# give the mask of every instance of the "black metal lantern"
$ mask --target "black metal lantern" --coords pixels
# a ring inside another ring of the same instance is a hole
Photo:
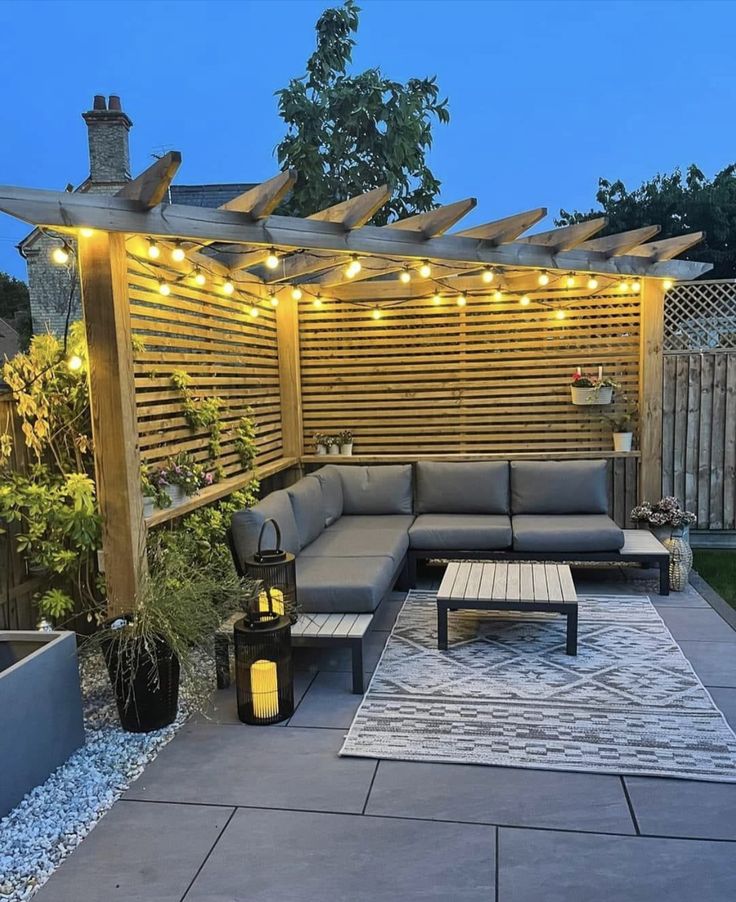
[[[297,598],[295,556],[281,548],[281,533],[277,522],[273,519],[266,519],[261,527],[256,554],[245,560],[245,574],[261,583],[261,589],[255,603],[259,612],[268,612],[287,617],[294,624],[297,619]],[[276,547],[272,549],[263,549],[264,532],[268,524],[272,524],[275,534]]]
[[[276,615],[269,611],[264,612],[259,611],[236,622],[234,629],[237,707],[239,719],[246,724],[263,725],[275,723],[285,720],[293,714],[293,671],[291,649],[291,631],[288,617]]]

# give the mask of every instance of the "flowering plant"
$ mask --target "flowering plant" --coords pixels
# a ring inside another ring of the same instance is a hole
[[[571,378],[571,385],[578,388],[590,388],[598,390],[605,387],[609,387],[613,389],[617,389],[621,386],[608,376],[600,376],[593,374],[587,374],[583,372],[574,372]]]
[[[697,521],[696,514],[682,508],[678,499],[673,496],[668,496],[655,503],[645,502],[631,510],[631,519],[635,522],[642,522],[654,526],[661,526],[677,528],[682,528],[695,525]]]

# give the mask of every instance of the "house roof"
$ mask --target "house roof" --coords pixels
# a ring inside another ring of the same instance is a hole
[[[15,355],[19,349],[20,345],[20,341],[18,333],[13,326],[4,319],[0,318],[0,364],[6,356],[9,358]]]
[[[255,183],[237,183],[221,184],[185,185],[170,185],[169,194],[170,203],[203,207],[208,208],[216,208],[230,201],[237,196],[255,187]]]

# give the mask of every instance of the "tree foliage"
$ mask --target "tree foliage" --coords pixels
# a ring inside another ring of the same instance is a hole
[[[13,277],[6,273],[0,271],[0,317],[12,325],[19,334],[21,347],[26,349],[31,335],[31,316],[28,286],[22,281]]]
[[[730,164],[709,180],[695,164],[689,166],[684,176],[678,168],[670,174],[659,174],[631,192],[621,180],[610,181],[601,177],[596,199],[601,209],[592,209],[587,212],[569,212],[561,210],[557,225],[565,225],[597,217],[603,212],[609,220],[606,230],[600,234],[611,234],[648,225],[660,225],[662,230],[657,239],[666,238],[702,230],[706,233],[705,241],[679,256],[684,258],[713,263],[714,269],[706,274],[706,278],[736,278],[736,164]]]
[[[317,48],[307,61],[305,76],[293,79],[277,93],[279,113],[289,128],[276,150],[281,167],[297,169],[298,179],[284,212],[302,217],[386,183],[391,189],[392,197],[373,220],[378,224],[434,208],[440,183],[428,167],[426,157],[432,145],[432,124],[449,122],[447,99],[440,100],[436,77],[409,79],[405,84],[386,78],[378,67],[354,75],[348,73],[359,22],[359,9],[353,0],[346,0],[343,6],[325,10],[316,24]]]

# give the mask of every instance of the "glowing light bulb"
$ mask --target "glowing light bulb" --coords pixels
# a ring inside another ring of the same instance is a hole
[[[269,251],[265,261],[266,266],[270,269],[275,269],[279,263],[279,259],[274,248],[271,248]]]
[[[303,297],[303,293],[301,289],[297,287],[293,287],[291,291],[291,298],[296,302],[300,301]]]
[[[425,260],[419,267],[419,273],[422,278],[429,278],[432,272],[430,262]]]
[[[59,246],[54,248],[51,255],[54,262],[60,265],[68,263],[70,256],[70,251],[67,245],[66,244]]]
[[[223,283],[222,287],[222,291],[227,295],[232,295],[235,289],[233,283],[228,279]]]
[[[407,284],[411,281],[411,272],[408,267],[404,267],[400,273],[399,278],[402,283]]]
[[[67,368],[72,372],[76,372],[82,369],[83,363],[82,359],[79,355],[73,354],[68,357],[67,362]]]
[[[432,298],[432,301],[435,306],[439,306],[441,304],[442,300],[441,296],[439,293],[435,293]]]
[[[166,281],[160,280],[158,284],[158,289],[160,294],[164,296],[170,295],[171,291],[171,287]]]
[[[631,284],[631,288],[634,293],[638,293],[640,291],[641,285],[640,281],[638,279],[634,279]]]
[[[528,295],[524,295],[520,298],[519,302],[521,306],[529,306],[531,302],[529,297]]]
[[[575,288],[575,277],[573,273],[569,273],[566,278],[566,283],[565,283],[567,288]]]
[[[493,280],[495,275],[493,271],[490,267],[486,266],[483,270],[482,275],[482,281],[487,284],[491,283]]]
[[[376,307],[372,309],[372,318],[375,320],[379,320],[382,316],[382,312],[380,308]]]
[[[313,302],[313,306],[318,309],[322,307],[323,306],[323,302],[322,298],[319,294],[314,298]]]
[[[557,320],[563,320],[566,318],[566,314],[564,310],[562,309],[557,309],[554,314],[554,315]]]
[[[673,281],[669,279],[665,279],[663,282],[663,289],[666,291],[670,290],[673,286]]]
[[[153,239],[149,239],[148,255],[150,259],[158,259],[160,256],[160,248],[157,242]]]
[[[85,227],[80,229],[80,236],[87,238],[94,236],[94,230],[90,228]]]
[[[539,275],[537,281],[540,286],[545,286],[549,284],[550,278],[549,274],[545,271],[542,271]]]
[[[345,269],[345,274],[347,278],[353,278],[362,270],[362,266],[357,256],[353,255]]]
[[[587,285],[588,289],[593,290],[597,289],[599,284],[597,278],[591,276],[588,280]]]
[[[465,307],[467,303],[467,298],[464,293],[460,293],[457,298],[456,302],[459,307]]]
[[[259,312],[258,307],[254,305],[250,309],[250,315],[252,318],[256,318],[259,316]]]
[[[619,283],[618,288],[620,292],[625,293],[630,290],[630,286],[628,280],[624,280]]]
[[[174,262],[183,262],[186,256],[183,246],[182,248],[179,241],[171,251],[171,257]]]
[[[270,293],[269,300],[272,307],[276,308],[279,304],[279,300],[274,293]]]
[[[503,299],[503,295],[500,289],[496,289],[493,293],[493,300],[497,302],[502,300]]]
[[[193,277],[195,282],[199,286],[203,286],[206,282],[206,277],[202,271],[199,268],[195,269]]]

